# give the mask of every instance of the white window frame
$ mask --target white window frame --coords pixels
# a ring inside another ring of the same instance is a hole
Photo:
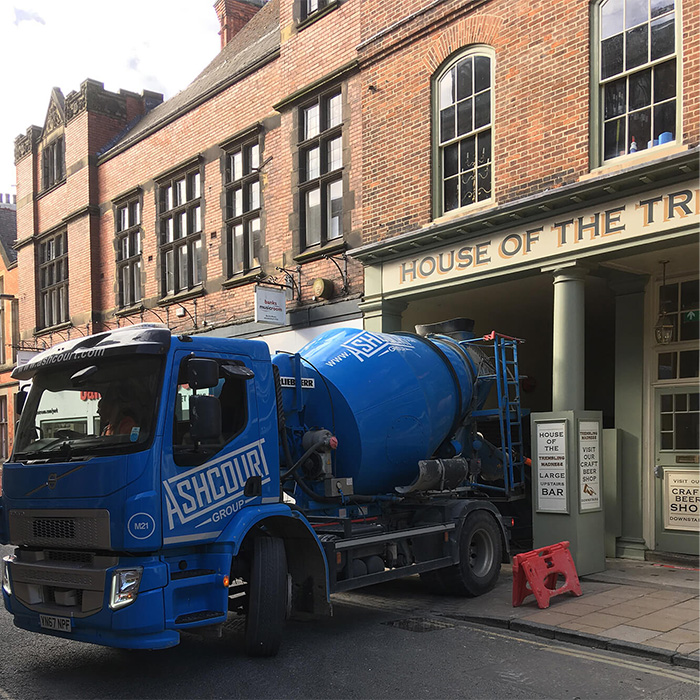
[[[433,128],[434,176],[434,217],[450,215],[495,201],[495,165],[494,161],[495,145],[495,53],[492,47],[476,44],[452,56],[433,77],[433,93],[434,115]],[[449,95],[442,89],[449,74],[456,76],[458,66],[470,61],[472,65],[471,85],[464,94],[459,94],[455,82]],[[486,58],[490,62],[489,86],[476,90],[473,66],[476,58]],[[487,121],[476,124],[476,97],[489,96],[489,114]],[[447,189],[457,183],[457,206],[447,208]],[[468,150],[465,146],[474,139],[473,165],[467,165]],[[489,153],[479,161],[479,140],[486,147],[488,138]],[[459,119],[463,114],[467,124],[471,118],[471,127],[459,133]],[[468,202],[467,187],[471,181],[464,177],[473,174],[472,186],[473,200]],[[454,133],[450,136],[449,125],[450,114],[453,120]],[[456,171],[452,154],[457,153]]]
[[[681,8],[679,0],[674,2],[674,51],[657,58],[651,56],[651,36],[647,30],[647,60],[628,69],[624,64],[627,41],[632,31],[638,31],[645,26],[650,30],[652,24],[670,15],[670,11],[651,17],[652,0],[640,0],[647,3],[648,14],[646,19],[626,28],[626,3],[621,0],[601,0],[592,6],[592,96],[592,130],[591,141],[593,166],[598,166],[616,162],[622,157],[631,156],[667,145],[674,145],[679,142],[682,122],[682,62],[681,58],[682,26]],[[622,70],[603,77],[603,43],[621,35],[623,59]],[[655,81],[657,74],[662,76],[662,67],[675,60],[675,97],[655,95]],[[606,115],[606,86],[625,80],[625,100],[624,111]],[[651,73],[648,104],[630,103],[630,82],[649,69]],[[621,31],[604,33],[602,14],[604,8],[614,3],[621,3],[622,19]],[[660,119],[656,110],[675,102],[675,118],[672,132],[661,132],[658,127]],[[624,132],[610,153],[606,153],[606,123],[611,127],[622,122],[624,127]],[[647,110],[650,118],[649,134],[645,134],[642,124]],[[638,135],[633,131],[642,131]]]

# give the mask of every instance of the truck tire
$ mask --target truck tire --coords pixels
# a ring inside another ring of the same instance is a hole
[[[279,537],[257,536],[253,543],[253,556],[250,568],[248,602],[245,630],[245,650],[248,655],[259,657],[275,656],[280,647],[287,611],[287,564],[284,543]]]
[[[502,556],[502,543],[500,530],[493,516],[483,510],[476,510],[467,515],[461,530],[459,545],[460,553],[460,560],[459,564],[433,572],[438,581],[427,581],[430,588],[453,595],[475,597],[492,590],[496,583],[499,575]]]

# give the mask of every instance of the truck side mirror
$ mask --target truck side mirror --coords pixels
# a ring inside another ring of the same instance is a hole
[[[24,389],[20,389],[14,396],[14,410],[15,416],[20,416],[27,399],[29,393]]]
[[[191,395],[189,399],[190,433],[193,442],[196,444],[206,441],[219,439],[222,431],[221,406],[218,398],[210,395]]]
[[[215,387],[219,381],[219,365],[216,360],[204,358],[190,358],[187,363],[187,380],[190,387],[194,390]]]

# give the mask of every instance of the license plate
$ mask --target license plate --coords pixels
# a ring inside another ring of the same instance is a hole
[[[59,617],[41,614],[40,617],[40,626],[45,629],[64,632],[72,632],[71,619],[69,618]]]

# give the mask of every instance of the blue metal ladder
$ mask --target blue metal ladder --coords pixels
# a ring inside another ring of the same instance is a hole
[[[518,366],[517,346],[522,340],[493,332],[484,337],[462,342],[462,344],[478,344],[482,346],[487,343],[491,345],[493,354],[489,357],[493,362],[494,372],[480,375],[480,379],[495,380],[498,405],[498,409],[485,409],[474,411],[471,415],[476,418],[498,418],[500,431],[500,445],[504,458],[504,488],[490,487],[490,490],[502,490],[507,498],[523,497],[525,493],[525,466],[523,450],[522,420],[523,416],[520,399],[520,378]]]

